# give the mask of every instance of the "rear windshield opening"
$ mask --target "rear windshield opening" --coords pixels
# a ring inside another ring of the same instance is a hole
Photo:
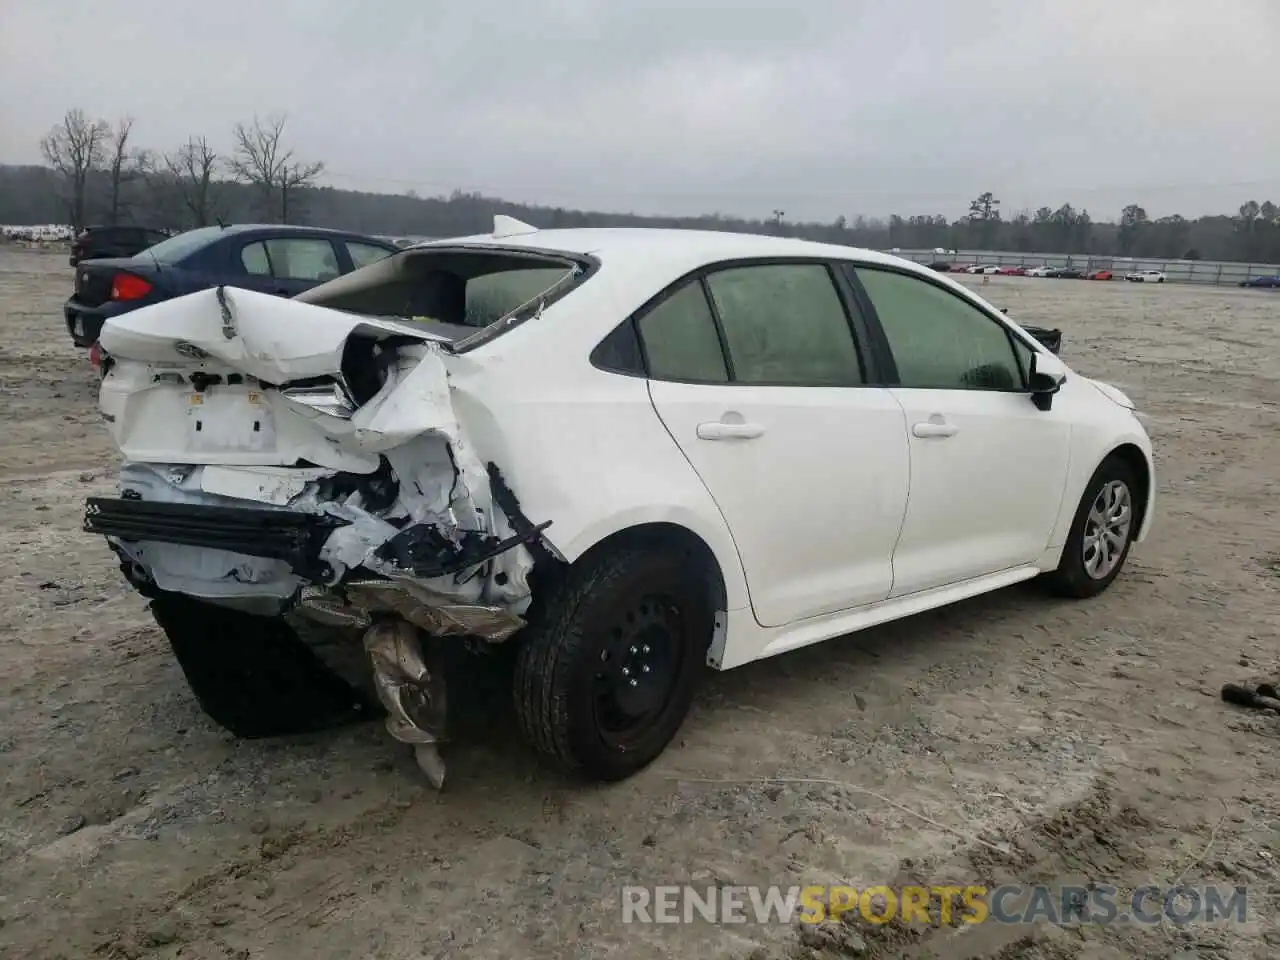
[[[299,295],[298,300],[368,316],[393,318],[417,323],[453,342],[459,350],[479,345],[535,314],[582,283],[589,265],[572,259],[535,253],[452,249],[409,249]]]
[[[222,227],[213,226],[193,229],[161,241],[143,251],[141,255],[144,259],[157,261],[163,263],[176,263],[206,246],[221,236],[223,232]]]

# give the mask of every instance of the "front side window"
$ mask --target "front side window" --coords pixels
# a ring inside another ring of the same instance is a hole
[[[723,330],[734,381],[745,384],[807,386],[857,386],[864,382],[860,360],[846,311],[827,265],[820,263],[753,264],[710,272],[706,282]]]
[[[722,383],[728,381],[728,373],[714,318],[702,287],[696,279],[686,283],[646,312],[638,322],[639,335],[648,363],[649,374],[653,379]]]
[[[1024,379],[1009,336],[1004,326],[961,297],[923,279],[888,270],[859,266],[855,272],[875,309],[897,367],[900,385],[905,388],[1015,391],[1024,389]]]

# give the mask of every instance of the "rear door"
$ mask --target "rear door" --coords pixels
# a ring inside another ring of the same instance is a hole
[[[909,468],[904,413],[890,392],[878,384],[848,287],[828,263],[818,261],[725,263],[681,282],[643,310],[636,322],[648,369],[651,398],[659,416],[715,500],[730,529],[743,564],[755,617],[762,625],[777,626],[885,599],[892,587],[892,555],[907,503]]]

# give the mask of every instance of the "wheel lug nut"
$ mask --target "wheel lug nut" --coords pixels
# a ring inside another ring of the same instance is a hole
[[[630,647],[630,653],[634,655],[638,652],[637,647],[633,645],[633,646]]]
[[[635,679],[631,679],[628,684],[632,687],[636,687],[638,684],[636,680]]]
[[[646,674],[650,672],[650,668],[647,664],[642,666],[642,673],[646,673]]]
[[[641,651],[646,654],[650,653],[650,649],[649,645],[642,645]]]
[[[621,671],[624,676],[630,676],[630,670],[628,667],[624,666]]]

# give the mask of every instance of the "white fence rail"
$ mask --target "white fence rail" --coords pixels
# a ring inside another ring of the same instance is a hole
[[[980,263],[1001,266],[1016,266],[1031,267],[1043,265],[1053,268],[1075,268],[1087,273],[1097,270],[1112,270],[1117,276],[1147,270],[1158,270],[1164,272],[1169,283],[1196,283],[1216,285],[1238,285],[1251,278],[1280,275],[1280,265],[1259,264],[1225,261],[1137,258],[1074,254],[1039,254],[1004,251],[961,251],[954,254],[940,254],[933,250],[899,250],[885,251],[918,263],[946,262],[962,266]]]

